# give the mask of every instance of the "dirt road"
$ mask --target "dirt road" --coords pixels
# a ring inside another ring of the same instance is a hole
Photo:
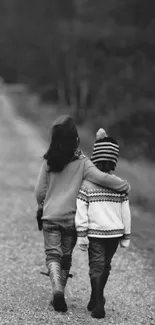
[[[43,154],[46,146],[39,134],[31,125],[24,121],[19,119],[13,110],[10,100],[5,96],[0,94],[0,208],[1,224],[0,247],[0,299],[1,303],[0,314],[0,325],[19,325],[36,324],[40,325],[69,324],[75,325],[80,324],[101,324],[138,325],[142,324],[149,325],[155,325],[155,276],[153,270],[141,256],[133,245],[128,251],[119,249],[113,263],[113,270],[106,289],[106,296],[107,300],[106,309],[106,316],[105,320],[93,320],[86,308],[90,290],[89,285],[87,261],[87,253],[83,253],[75,249],[74,255],[72,272],[74,277],[68,281],[66,294],[68,306],[68,312],[65,314],[57,314],[49,305],[51,291],[49,279],[40,275],[40,270],[45,270],[42,232],[38,232],[35,217],[36,204],[33,191],[36,178]]]

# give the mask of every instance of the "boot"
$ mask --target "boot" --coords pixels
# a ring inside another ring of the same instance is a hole
[[[98,319],[106,317],[105,316],[105,311],[104,307],[105,303],[105,298],[103,296],[103,289],[102,280],[102,276],[98,277],[96,277],[91,280],[92,284],[92,288],[94,304],[95,306],[92,311],[91,316],[94,318],[98,318]]]
[[[95,298],[92,291],[91,294],[90,299],[88,303],[87,308],[88,311],[92,311],[95,307],[96,305],[95,300]],[[104,294],[102,298],[103,298],[104,306],[106,302],[106,297],[105,299]]]
[[[90,278],[91,286],[91,294],[90,299],[88,303],[87,308],[88,311],[92,311],[93,309],[94,307],[95,309],[95,298],[93,290],[93,284],[91,279]]]
[[[62,270],[62,279],[63,285],[65,288],[68,278],[72,278],[74,276],[68,272],[70,271],[68,270]],[[50,272],[49,271],[45,272],[46,271],[40,271],[40,274],[44,275],[48,277],[50,276]]]
[[[94,307],[95,309],[95,301],[93,296],[93,292],[91,292],[91,294],[90,299],[88,303],[87,308],[88,311],[92,311],[93,309]]]
[[[61,266],[59,262],[54,261],[50,263],[49,263],[48,267],[49,269],[49,273],[52,285],[53,297],[51,303],[56,311],[61,312],[66,312],[67,310],[67,305],[65,301],[64,293],[64,289],[61,276]]]
[[[91,294],[90,299],[87,306],[88,311],[92,311],[95,307],[95,293],[93,289],[92,279],[91,282]],[[105,281],[104,273],[101,277],[101,295],[103,299],[105,305],[106,300],[104,296],[104,288],[107,281],[106,279]]]

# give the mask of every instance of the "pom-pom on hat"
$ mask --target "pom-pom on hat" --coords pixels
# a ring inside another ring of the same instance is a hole
[[[105,130],[101,128],[98,131],[96,134],[96,141],[94,145],[93,152],[91,157],[91,161],[96,165],[99,162],[106,161],[110,161],[114,163],[116,165],[118,159],[119,153],[119,146],[117,143],[117,141],[107,135]]]
[[[106,137],[107,137],[106,131],[102,128],[101,128],[97,131],[96,136],[96,140],[102,139]]]

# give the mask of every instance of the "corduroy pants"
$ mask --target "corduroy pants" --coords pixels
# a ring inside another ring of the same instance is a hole
[[[104,273],[102,272],[106,272],[107,276],[109,275],[111,268],[111,262],[113,257],[116,252],[119,243],[120,237],[114,238],[103,238],[89,237],[89,247],[88,251],[89,257],[89,274],[91,279],[95,277],[99,277]]]

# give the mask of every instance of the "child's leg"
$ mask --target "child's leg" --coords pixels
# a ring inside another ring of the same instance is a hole
[[[63,254],[61,246],[62,245],[61,240],[61,232],[59,226],[52,224],[43,223],[43,229],[44,241],[46,257],[46,263],[48,268],[51,281],[52,285],[53,295],[53,299],[52,303],[56,311],[65,311],[67,310],[67,306],[64,297],[64,288],[62,283],[61,272],[61,263]]]
[[[90,273],[91,281],[93,285],[92,298],[94,294],[95,300],[95,308],[93,308],[92,313],[92,317],[99,318],[103,318],[105,315],[103,304],[105,304],[105,298],[103,299],[103,295],[104,289],[110,273],[111,267],[111,262],[114,255],[117,249],[119,241],[119,238],[99,239],[91,238],[90,240],[89,257]],[[92,281],[92,279],[95,275],[96,279]]]
[[[75,246],[76,245],[77,235],[75,227],[70,227],[68,228],[63,230],[62,233],[62,248],[63,254],[61,268],[62,266],[62,280],[64,288],[65,288],[69,274],[70,268],[71,268],[72,258],[72,253]]]
[[[89,272],[91,284],[92,289],[91,298],[87,307],[89,311],[90,310],[94,310],[92,312],[92,316],[96,318],[104,318],[105,316],[105,312],[104,308],[105,300],[103,296],[102,280],[102,276],[105,265],[105,250],[104,239],[100,238],[96,238],[90,237],[89,240],[89,251],[88,249],[89,257],[89,268],[90,266]]]
[[[58,262],[60,263],[63,255],[61,247],[61,234],[59,226],[52,224],[50,224],[43,222],[43,229],[44,241],[44,245],[46,257],[46,262],[47,268],[49,268],[49,264],[54,261]]]
[[[105,239],[105,266],[102,279],[103,283],[102,281],[103,288],[104,288],[107,282],[111,269],[111,262],[113,257],[117,250],[120,239],[119,237],[115,238],[109,238]]]

